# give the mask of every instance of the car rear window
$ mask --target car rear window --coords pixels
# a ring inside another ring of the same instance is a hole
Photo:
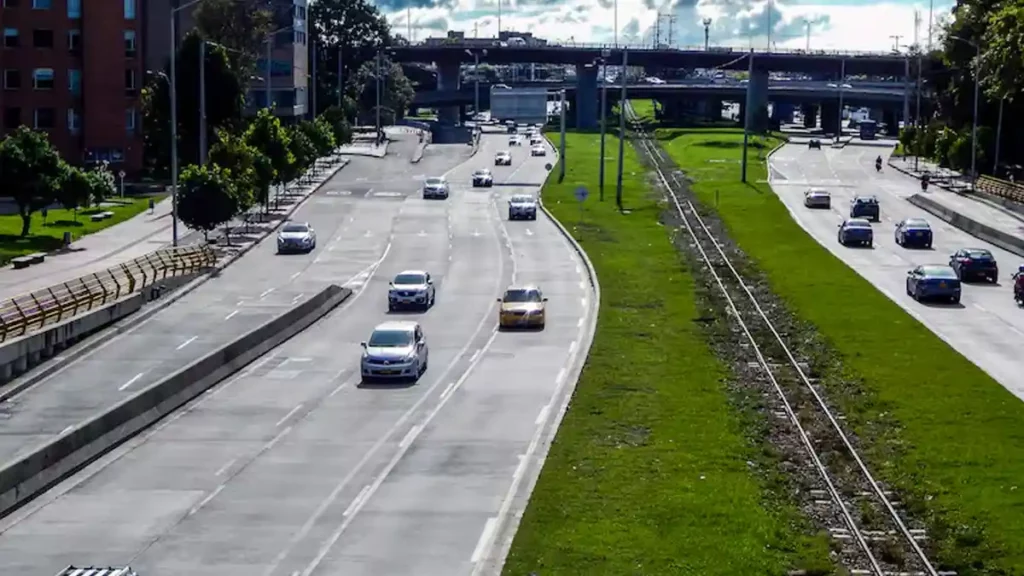
[[[533,200],[533,198],[529,196],[515,196],[511,199],[513,203],[531,203]]]
[[[854,228],[869,228],[871,227],[869,223],[865,221],[859,220],[851,220],[846,223],[847,227]]]
[[[978,250],[966,250],[967,256],[973,259],[991,259],[992,255],[989,251],[977,249]]]
[[[877,204],[877,199],[873,197],[862,197],[856,199],[856,202],[862,204]]]
[[[924,272],[927,277],[945,279],[957,279],[957,275],[953,269],[947,266],[932,266],[924,268]]]
[[[924,220],[916,219],[912,219],[906,221],[905,225],[909,227],[922,228],[931,228],[928,222]]]

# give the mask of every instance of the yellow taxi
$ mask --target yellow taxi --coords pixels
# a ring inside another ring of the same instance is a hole
[[[507,289],[502,297],[496,300],[500,303],[499,314],[499,328],[512,328],[523,327],[543,329],[545,325],[545,304],[548,299],[543,294],[539,287],[532,285],[512,287]]]

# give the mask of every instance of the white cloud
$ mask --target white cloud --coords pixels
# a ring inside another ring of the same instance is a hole
[[[598,43],[612,42],[614,25],[620,30],[619,41],[623,43],[627,26],[635,19],[642,42],[651,43],[658,9],[666,14],[674,3],[673,45],[703,46],[703,18],[712,18],[711,45],[764,48],[767,42],[766,0],[618,0],[618,21],[611,4],[605,0],[502,0],[501,29],[529,32],[550,41]],[[825,0],[820,3],[772,2],[773,44],[780,48],[803,48],[806,43],[804,20],[809,19],[819,24],[811,26],[811,49],[883,51],[891,49],[894,43],[892,36],[899,34],[901,47],[913,43],[915,31],[914,9],[921,10],[920,43],[926,43],[927,3],[867,2],[856,5],[836,4]],[[451,0],[452,7],[423,7],[389,13],[388,17],[399,34],[407,35],[407,15],[411,15],[413,40],[445,35],[445,27],[481,37],[495,37],[498,24],[496,0]],[[945,0],[934,6],[935,21],[949,12],[951,0]],[[662,22],[661,42],[668,42],[667,22]]]

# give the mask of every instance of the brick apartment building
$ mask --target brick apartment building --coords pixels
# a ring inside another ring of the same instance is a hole
[[[6,134],[22,124],[45,131],[66,160],[77,165],[109,161],[114,171],[122,169],[132,175],[141,169],[143,156],[143,144],[141,131],[140,93],[144,79],[144,47],[141,39],[145,0],[0,0],[0,26],[4,34],[0,55],[2,86],[0,90],[0,134]]]
[[[275,14],[271,45],[271,97],[275,105],[274,113],[285,121],[300,119],[307,113],[307,106],[309,79],[309,50],[307,32],[307,0],[266,0]],[[164,70],[169,57],[170,45],[170,20],[173,13],[179,41],[196,26],[192,17],[195,7],[187,5],[190,0],[146,0],[145,53],[147,70]],[[266,105],[265,85],[262,80],[255,80],[251,85],[247,95],[247,114],[254,114]],[[267,63],[265,52],[261,51],[257,63],[255,74],[262,78],[266,77]],[[189,7],[178,10],[182,4]]]

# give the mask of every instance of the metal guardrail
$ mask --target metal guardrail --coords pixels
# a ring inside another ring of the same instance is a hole
[[[75,316],[134,293],[141,291],[166,278],[193,274],[211,266],[216,262],[215,252],[207,246],[190,246],[159,250],[114,267],[40,290],[8,299],[0,303],[0,342],[4,342],[13,337],[18,337],[43,327]]]
[[[653,46],[649,44],[577,43],[549,43],[542,45],[487,45],[480,41],[467,41],[463,39],[447,38],[434,38],[415,42],[398,48],[432,48],[455,47],[519,50],[525,51],[551,48],[599,50],[627,50],[635,52],[705,52],[711,54],[731,54],[740,56],[752,53],[750,48],[718,46],[707,49],[703,46]],[[755,50],[754,53],[761,56],[774,54],[785,55],[837,57],[847,56],[856,57],[883,57],[895,59],[903,59],[911,57],[903,53],[895,54],[891,51],[819,50],[774,48],[769,51]]]

